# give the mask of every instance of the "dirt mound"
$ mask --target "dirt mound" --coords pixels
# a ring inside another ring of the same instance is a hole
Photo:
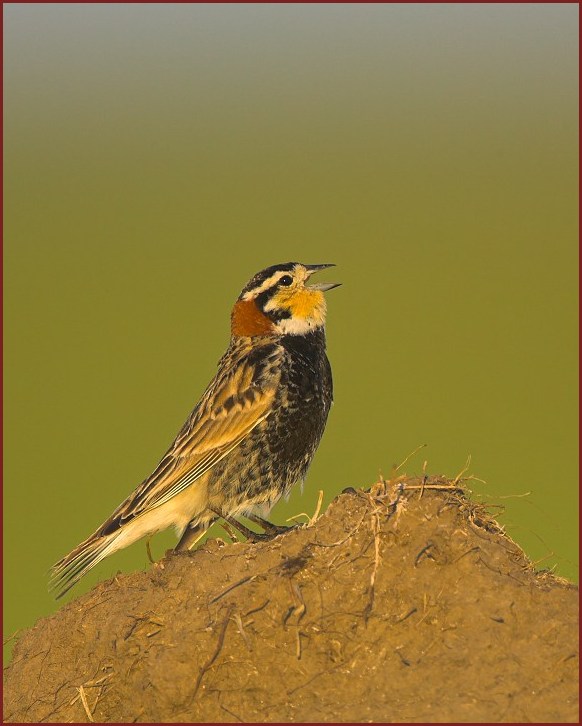
[[[313,526],[296,529],[269,542],[228,544],[214,538],[193,553],[169,554],[148,571],[115,577],[65,606],[53,616],[40,621],[20,638],[5,674],[5,720],[11,722],[344,722],[577,722],[577,588],[547,574],[536,573],[521,551],[482,509],[469,501],[454,484],[438,477],[424,481],[401,478],[362,492],[349,491],[339,496]]]

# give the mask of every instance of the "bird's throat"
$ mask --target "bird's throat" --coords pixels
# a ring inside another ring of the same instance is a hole
[[[240,300],[235,303],[231,317],[231,331],[233,336],[250,337],[265,335],[270,335],[276,332],[274,324],[257,306],[254,300]]]

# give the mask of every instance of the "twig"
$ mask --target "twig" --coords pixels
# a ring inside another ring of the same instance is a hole
[[[555,556],[555,552],[549,552],[549,553],[542,557],[532,562],[531,565],[534,568],[541,563]]]
[[[415,607],[414,607],[411,609],[405,614],[396,619],[395,622],[397,624],[403,622],[419,610]]]
[[[295,605],[293,613],[297,616],[297,624],[305,614],[307,610],[303,595],[299,586],[296,582],[290,579],[289,583],[292,594],[296,599],[299,603],[299,605]]]
[[[424,482],[418,485],[411,485],[405,484],[403,488],[406,490],[414,490],[419,489],[423,491],[426,490],[438,490],[463,491],[463,487],[453,482],[446,484],[430,484]]]
[[[246,618],[250,615],[260,611],[264,609],[269,603],[271,599],[267,599],[263,604],[254,608],[253,608],[247,612],[244,616]]]
[[[237,715],[237,714],[230,710],[219,701],[219,704],[220,708],[232,716],[239,722],[244,723],[243,719]]]
[[[298,626],[297,625],[296,634],[296,656],[298,660],[301,660],[302,653],[301,638],[302,633],[300,631]]]
[[[3,641],[3,646],[7,645],[10,641],[14,639],[20,631],[18,628],[13,634],[8,637]]]
[[[252,652],[252,647],[248,635],[245,630],[241,617],[239,613],[235,613],[232,617],[237,626],[238,630],[246,645],[248,650]]]
[[[207,661],[202,667],[196,680],[193,693],[191,698],[191,702],[195,699],[203,678],[206,673],[210,668],[220,653],[223,646],[228,625],[230,621],[232,612],[234,609],[234,605],[230,605],[227,610],[227,614],[222,624],[215,650]]]
[[[427,465],[428,463],[426,459],[423,464],[422,471],[422,482],[419,497],[420,500],[423,496],[424,492],[426,483],[428,479],[426,472]]]
[[[477,481],[483,484],[487,484],[487,481],[474,475],[470,475],[466,477],[464,477],[463,481]]]
[[[88,681],[87,683],[83,684],[83,688],[99,688],[100,690],[105,687],[104,682],[114,674],[110,673],[94,681]],[[80,696],[80,692],[78,692],[76,696],[70,701],[69,705],[73,705],[79,700]],[[93,709],[94,710],[97,703],[97,700]],[[79,687],[75,690],[79,691]],[[99,695],[97,699],[98,701]]]
[[[430,559],[434,560],[434,558],[430,552],[430,551],[435,545],[429,540],[425,547],[424,546],[416,556],[414,562],[414,566],[417,567],[419,562],[422,557],[426,557]]]
[[[283,618],[283,624],[286,625],[291,616],[296,615],[297,619],[296,625],[297,625],[306,612],[306,605],[302,594],[298,584],[291,579],[288,579],[289,588],[293,599],[296,604],[291,605]]]
[[[307,513],[303,512],[296,515],[293,515],[285,520],[287,522],[293,521],[295,522],[301,517],[305,517],[309,522],[310,518],[310,517]]]
[[[218,595],[211,599],[209,604],[213,604],[219,600],[230,592],[234,589],[240,586],[256,579],[257,575],[249,576],[244,578],[230,586],[225,590]]]
[[[364,620],[367,621],[373,609],[375,594],[375,581],[380,561],[380,551],[379,547],[380,543],[380,539],[379,535],[380,531],[380,524],[379,522],[378,509],[371,514],[371,527],[374,538],[374,545],[375,549],[374,564],[370,579],[370,593],[368,602],[364,610]]]
[[[482,549],[478,546],[474,546],[469,549],[454,560],[453,560],[452,564],[455,564],[469,554],[473,552],[477,552],[481,550]]]
[[[366,516],[367,512],[364,512],[363,516],[357,526],[351,531],[348,534],[345,538],[337,542],[333,543],[329,543],[313,542],[312,544],[316,546],[328,547],[332,547],[339,546],[349,540],[352,536],[358,532]]]

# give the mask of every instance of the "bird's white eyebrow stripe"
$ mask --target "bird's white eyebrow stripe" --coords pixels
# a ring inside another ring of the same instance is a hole
[[[264,281],[260,287],[256,287],[246,293],[243,297],[243,299],[248,300],[251,295],[255,297],[271,287],[286,274],[290,274],[290,272],[280,271],[270,276],[267,280]]]

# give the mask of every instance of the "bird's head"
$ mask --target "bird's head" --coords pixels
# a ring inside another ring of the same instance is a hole
[[[256,274],[243,289],[233,309],[231,320],[232,335],[237,336],[282,335],[303,335],[324,326],[326,311],[324,292],[338,286],[341,283],[323,283],[307,284],[312,274],[334,265],[329,264],[309,265],[293,262],[270,267]]]

